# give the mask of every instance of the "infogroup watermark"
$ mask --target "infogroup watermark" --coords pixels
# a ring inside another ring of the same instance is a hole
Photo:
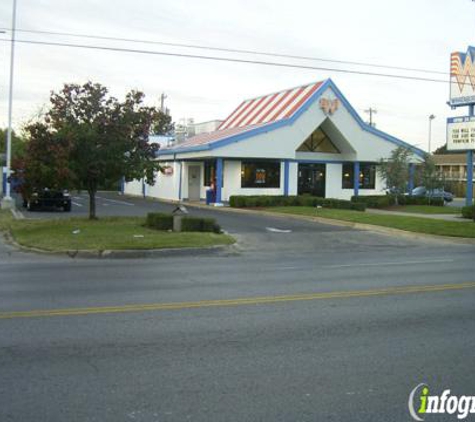
[[[424,421],[426,415],[433,414],[443,414],[452,415],[459,420],[464,420],[471,414],[475,414],[475,396],[460,396],[452,395],[449,389],[444,390],[440,395],[430,395],[429,385],[421,383],[412,390],[409,397],[408,405],[409,411],[413,419],[417,421]]]

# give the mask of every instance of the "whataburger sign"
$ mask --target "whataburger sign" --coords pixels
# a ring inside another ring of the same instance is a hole
[[[454,107],[468,105],[475,103],[475,47],[469,47],[466,53],[458,52],[451,53],[450,84],[450,105]]]
[[[469,47],[466,53],[458,52],[451,53],[450,90],[450,98],[449,105],[453,107],[466,106],[475,106],[475,47]],[[456,117],[447,119],[447,150],[458,151],[471,150],[475,150],[475,116],[467,116],[465,117]]]

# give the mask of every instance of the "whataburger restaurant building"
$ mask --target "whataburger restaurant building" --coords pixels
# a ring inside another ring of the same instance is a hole
[[[376,195],[384,192],[385,187],[376,170],[377,164],[381,158],[388,158],[392,150],[399,146],[408,147],[413,153],[411,161],[417,164],[423,155],[422,151],[365,123],[332,81],[328,80],[282,91],[243,101],[214,132],[198,135],[180,144],[160,150],[157,158],[161,164],[163,171],[158,174],[156,183],[151,187],[142,181],[133,181],[124,185],[124,193],[135,195],[144,195],[162,199],[178,201],[186,200],[195,201],[204,200],[209,186],[214,186],[216,203],[227,202],[232,195],[286,195],[309,194],[321,197],[347,199],[354,195]]]

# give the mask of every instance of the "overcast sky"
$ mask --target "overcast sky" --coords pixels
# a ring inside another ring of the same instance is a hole
[[[252,50],[425,69],[448,73],[451,51],[465,51],[475,35],[475,3],[469,0],[332,0],[254,1],[220,0],[180,0],[166,1],[138,0],[18,0],[17,29],[23,29],[74,33]],[[16,49],[14,93],[14,124],[17,128],[36,115],[47,104],[50,91],[60,89],[63,83],[92,80],[106,85],[114,96],[121,98],[129,89],[139,89],[146,93],[148,103],[158,105],[162,91],[168,96],[166,103],[175,121],[185,117],[201,121],[224,118],[244,99],[331,77],[363,118],[369,118],[363,111],[371,106],[379,111],[375,118],[377,127],[412,144],[427,148],[428,136],[428,115],[435,114],[432,143],[436,147],[445,143],[445,119],[464,112],[452,112],[447,105],[450,84],[402,80],[371,76],[350,75],[333,71],[290,69],[256,65],[195,60],[164,56],[22,44],[18,43]],[[17,39],[63,42],[153,50],[165,52],[229,56],[247,59],[270,60],[298,63],[294,60],[222,53],[164,46],[18,33]],[[0,127],[6,126],[9,76],[9,42],[0,42]],[[448,80],[448,75],[407,72],[314,61],[299,61],[305,65],[388,73],[399,73]],[[11,28],[12,0],[0,0],[0,28]],[[0,35],[0,39],[9,40],[9,32]]]

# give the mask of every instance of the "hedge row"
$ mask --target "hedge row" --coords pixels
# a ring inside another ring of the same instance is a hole
[[[182,216],[182,232],[208,232],[221,233],[221,227],[217,224],[215,219],[211,218],[203,218],[187,216]],[[166,231],[173,230],[173,217],[171,214],[159,213],[148,213],[146,219],[145,225],[149,228]]]
[[[173,230],[173,217],[171,214],[159,213],[148,213],[146,219],[146,224],[145,222],[146,227],[152,228],[158,230]]]
[[[361,211],[365,211],[366,205],[362,203],[353,202],[345,200],[326,198],[322,198],[308,195],[294,196],[239,196],[235,195],[230,197],[229,202],[230,206],[235,208],[258,207],[294,206],[307,206],[312,207],[321,206],[326,208],[345,209]]]
[[[208,232],[221,233],[221,227],[217,224],[215,219],[211,218],[204,218],[184,216],[182,219],[182,231],[189,232]]]
[[[369,208],[386,208],[390,206],[395,205],[396,201],[396,197],[393,195],[376,195],[374,196],[353,196],[351,199],[352,202],[357,203],[364,203]],[[426,197],[419,197],[411,196],[402,195],[398,196],[398,205],[419,205],[442,206],[444,205],[444,200],[441,198],[434,198],[430,199]]]
[[[471,219],[475,219],[475,205],[471,205],[473,206],[466,206],[462,207],[462,217],[464,218]]]

